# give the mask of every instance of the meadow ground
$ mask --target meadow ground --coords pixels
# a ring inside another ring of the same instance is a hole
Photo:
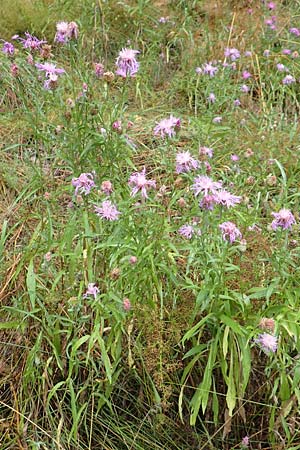
[[[0,22],[0,360],[0,450],[102,450],[300,449],[300,365],[299,196],[300,0],[171,0],[160,1],[138,0],[2,0]]]

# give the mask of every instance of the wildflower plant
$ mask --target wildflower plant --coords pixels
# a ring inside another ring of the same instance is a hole
[[[19,22],[0,39],[1,170],[0,196],[1,212],[0,249],[1,350],[0,355],[0,430],[4,448],[15,448],[28,440],[28,446],[54,448],[97,448],[100,444],[118,450],[125,446],[140,450],[198,448],[294,447],[300,440],[294,421],[299,414],[299,257],[298,128],[299,98],[298,27],[295,6],[273,2],[260,2],[251,9],[241,4],[234,15],[228,5],[217,6],[212,24],[209,1],[201,4],[201,14],[195,14],[194,2],[177,1],[163,7],[147,2],[77,2],[73,9],[54,0],[45,26],[38,26],[33,14],[30,28]]]

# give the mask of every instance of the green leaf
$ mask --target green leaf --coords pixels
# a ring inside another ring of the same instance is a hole
[[[35,308],[36,292],[36,276],[35,278],[33,259],[31,259],[27,270],[27,274],[26,281],[27,289],[32,307],[33,309]]]
[[[101,352],[101,357],[105,368],[106,374],[107,377],[110,384],[111,384],[112,380],[112,374],[111,363],[109,358],[107,352],[104,341],[100,335],[98,336],[98,340]]]

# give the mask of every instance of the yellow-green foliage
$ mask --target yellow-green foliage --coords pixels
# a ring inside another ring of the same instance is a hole
[[[0,28],[0,34],[1,38],[8,39],[14,34],[22,34],[26,31],[40,33],[46,31],[49,20],[49,9],[54,2],[54,0],[2,0],[1,3]]]

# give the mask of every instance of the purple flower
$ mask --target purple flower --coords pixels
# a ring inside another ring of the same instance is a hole
[[[241,106],[241,103],[239,99],[235,99],[233,103],[235,107]]]
[[[98,293],[100,292],[98,287],[94,284],[96,283],[90,283],[89,282],[88,287],[84,295],[83,294],[83,298],[87,298],[90,295],[94,296],[94,299],[96,299]]]
[[[224,52],[225,57],[228,57],[232,60],[230,61],[234,61],[240,58],[240,52],[235,48],[226,48]]]
[[[247,448],[249,447],[249,438],[250,437],[247,436],[243,437],[241,443],[242,447]]]
[[[180,119],[170,115],[170,117],[162,120],[158,123],[157,124],[154,129],[154,135],[160,135],[163,139],[165,136],[172,137],[176,134],[176,129],[179,129],[181,123]]]
[[[296,221],[291,211],[287,209],[281,209],[278,213],[272,212],[271,214],[276,218],[272,221],[271,226],[273,230],[277,230],[278,228],[287,229],[291,229],[292,225],[293,225],[297,222]]]
[[[207,99],[210,103],[214,103],[216,99],[216,97],[214,93],[210,93]]]
[[[181,173],[188,172],[194,169],[197,169],[199,165],[199,162],[192,157],[189,151],[185,151],[187,152],[181,152],[176,155],[176,173],[180,174]]]
[[[221,123],[222,119],[222,117],[221,116],[217,116],[213,118],[212,122],[215,123]]]
[[[252,52],[250,51],[245,51],[244,54],[245,57],[251,57],[252,56]]]
[[[287,55],[289,55],[293,52],[289,49],[283,49],[282,52],[282,54]]]
[[[210,63],[205,63],[203,66],[203,73],[209,75],[210,77],[214,77],[218,70],[218,68]]]
[[[215,195],[211,195],[207,194],[209,195],[204,195],[202,199],[199,203],[199,207],[202,209],[211,210],[213,210],[216,203],[216,197]]]
[[[119,55],[116,61],[117,68],[116,73],[118,75],[122,76],[123,78],[130,77],[134,77],[136,73],[137,73],[139,68],[139,64],[135,58],[139,51],[131,49],[125,48],[123,48],[119,53]]]
[[[33,50],[39,49],[42,45],[47,43],[47,41],[45,40],[40,40],[36,37],[27,32],[25,32],[26,39],[22,38],[21,38],[17,35],[16,35],[11,39],[16,39],[20,41],[23,46],[24,49],[28,49]]]
[[[203,146],[200,146],[199,149],[199,155],[202,156],[200,155],[204,156],[208,156],[210,158],[214,157],[213,156],[213,150],[214,149]]]
[[[268,333],[264,333],[259,335],[257,339],[255,339],[255,343],[256,343],[261,346],[262,350],[264,350],[267,354],[276,352],[278,345],[278,337]]]
[[[279,72],[280,70],[281,72],[287,69],[286,68],[284,65],[285,64],[278,63],[276,66]]]
[[[248,93],[250,89],[247,85],[246,86],[245,84],[241,86],[240,90],[245,93]]]
[[[95,185],[92,173],[83,173],[77,178],[73,178],[72,180],[72,184],[75,188],[75,193],[73,194],[77,195],[79,191],[80,194],[84,193],[85,195],[89,194],[91,190]]]
[[[222,182],[216,182],[214,181],[209,177],[205,175],[199,175],[194,179],[194,183],[191,188],[194,192],[197,197],[200,193],[205,195],[212,194],[216,194],[218,190],[218,189],[222,188]]]
[[[265,57],[269,57],[270,55],[270,51],[271,50],[268,49],[264,50],[263,54]]]
[[[104,65],[101,63],[94,63],[94,71],[97,78],[99,78],[103,76],[104,72]]]
[[[293,27],[289,29],[289,31],[290,33],[296,35],[294,36],[299,37],[300,35],[300,30],[297,28]]]
[[[182,236],[188,239],[191,239],[193,236],[195,232],[194,227],[192,225],[184,224],[178,231],[178,233]]]
[[[145,166],[142,171],[134,173],[130,176],[128,184],[132,187],[131,196],[135,196],[140,190],[143,198],[148,198],[147,189],[154,188],[156,188],[156,181],[154,180],[147,180],[146,177],[146,171]]]
[[[115,221],[119,219],[119,215],[121,214],[117,209],[116,205],[112,204],[111,200],[106,200],[102,202],[101,206],[94,205],[94,209],[96,214],[102,218],[111,221]]]
[[[292,76],[291,75],[287,75],[282,81],[283,84],[288,85],[296,82],[296,79]]]
[[[267,5],[268,9],[272,10],[275,9],[276,6],[274,2],[272,1],[270,1]]]
[[[39,63],[35,64],[38,70],[46,72],[45,73],[46,79],[44,83],[45,90],[46,89],[51,89],[56,83],[58,79],[58,75],[65,73],[65,69],[56,68],[56,65],[52,63],[47,63],[47,62],[43,64]]]
[[[239,160],[239,156],[235,154],[232,154],[231,156],[231,160],[235,162]]]
[[[247,79],[251,78],[252,75],[251,74],[249,71],[245,70],[244,72],[243,70],[242,77],[243,79]]]
[[[273,15],[272,17],[271,15],[271,18],[265,20],[265,24],[272,30],[275,30],[276,29],[276,25],[277,17]]]
[[[242,234],[233,222],[227,221],[229,222],[225,222],[219,225],[219,227],[221,231],[223,240],[232,243],[237,239],[242,237]]]
[[[241,201],[241,197],[240,196],[236,196],[225,190],[220,190],[215,194],[216,202],[217,203],[228,208],[233,207]]]
[[[55,36],[54,41],[63,44],[67,42],[71,39],[74,38],[78,38],[78,25],[74,22],[70,22],[70,23],[62,21],[56,24],[56,31],[57,29]]]
[[[12,56],[14,54],[15,50],[15,48],[13,44],[9,42],[5,41],[4,42],[4,43],[2,47],[2,49],[1,49],[4,54]]]

